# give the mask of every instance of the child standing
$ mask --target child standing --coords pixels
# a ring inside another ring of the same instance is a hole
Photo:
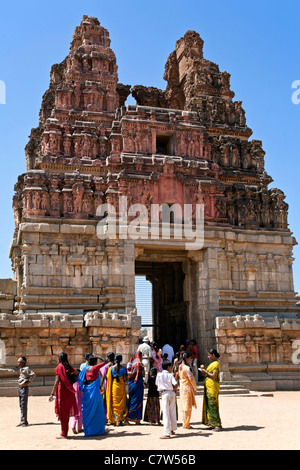
[[[155,424],[160,424],[160,411],[159,392],[156,385],[157,370],[154,366],[152,369],[151,367],[148,383],[149,387],[148,389],[148,393],[146,405],[144,416],[144,421],[149,422],[150,425]]]
[[[164,361],[162,367],[163,371],[157,374],[156,383],[157,389],[161,394],[162,410],[163,414],[164,434],[160,439],[168,439],[175,434],[175,430],[177,429],[176,410],[176,393],[178,384],[172,372],[172,363],[169,361]]]
[[[74,434],[77,434],[83,431],[82,416],[82,392],[79,388],[79,385],[76,381],[73,385],[73,387],[75,391],[75,397],[77,405],[77,414],[73,417],[72,422],[72,430]]]

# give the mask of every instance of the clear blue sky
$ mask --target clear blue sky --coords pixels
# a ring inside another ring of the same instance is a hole
[[[291,230],[300,243],[299,194],[299,136],[300,106],[292,103],[292,82],[300,79],[299,53],[300,39],[300,0],[289,1],[253,0],[249,2],[230,0],[205,1],[201,0],[152,0],[148,2],[130,0],[98,1],[81,0],[41,2],[30,1],[2,2],[0,18],[0,79],[6,83],[6,105],[0,104],[0,156],[1,160],[0,209],[1,218],[0,233],[0,278],[12,277],[11,265],[7,254],[14,229],[12,198],[18,175],[25,172],[25,159],[24,148],[27,143],[31,128],[37,127],[42,96],[48,87],[51,64],[61,62],[67,55],[75,26],[79,25],[84,14],[97,17],[102,25],[109,30],[112,48],[116,55],[119,68],[119,81],[129,85],[141,84],[164,89],[166,84],[163,79],[164,67],[168,55],[174,50],[176,41],[189,29],[197,31],[204,41],[204,56],[231,74],[231,88],[236,94],[235,99],[243,101],[248,126],[253,130],[253,138],[262,140],[265,152],[266,170],[275,180],[270,186],[284,190],[289,207],[289,221]],[[300,292],[300,250],[298,246],[294,250],[294,272],[295,290]]]

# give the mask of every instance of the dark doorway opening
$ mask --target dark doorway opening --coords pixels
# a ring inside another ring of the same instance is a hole
[[[184,275],[181,262],[160,262],[136,261],[136,276],[141,275],[151,282],[152,286],[152,322],[148,324],[142,324],[142,328],[152,328],[153,334],[153,339],[161,346],[167,343],[173,346],[175,352],[179,349],[180,345],[185,343],[187,336],[187,318],[186,311],[187,307],[184,301],[183,291]]]
[[[156,138],[156,152],[157,154],[168,155],[172,156],[173,155],[172,136],[170,135],[157,135]]]

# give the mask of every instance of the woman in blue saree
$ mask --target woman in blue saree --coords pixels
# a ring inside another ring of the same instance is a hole
[[[126,418],[126,422],[132,421],[140,425],[140,421],[142,418],[143,406],[144,384],[143,385],[144,369],[141,360],[142,353],[138,350],[131,358],[127,366],[129,399],[127,404],[128,412]]]
[[[82,390],[82,418],[84,433],[86,437],[100,435],[105,433],[106,421],[105,412],[102,398],[100,392],[100,379],[99,372],[100,368],[104,366],[104,362],[97,364],[97,356],[92,355],[89,357],[88,364],[84,365],[77,380],[80,390]]]

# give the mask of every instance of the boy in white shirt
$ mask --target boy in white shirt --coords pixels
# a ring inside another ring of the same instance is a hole
[[[157,374],[156,383],[157,388],[160,393],[161,391],[161,401],[163,417],[164,431],[164,436],[161,437],[161,439],[169,439],[173,433],[174,435],[177,428],[176,409],[176,393],[178,385],[176,380],[172,373],[172,363],[169,361],[164,361],[162,365],[163,371]]]

